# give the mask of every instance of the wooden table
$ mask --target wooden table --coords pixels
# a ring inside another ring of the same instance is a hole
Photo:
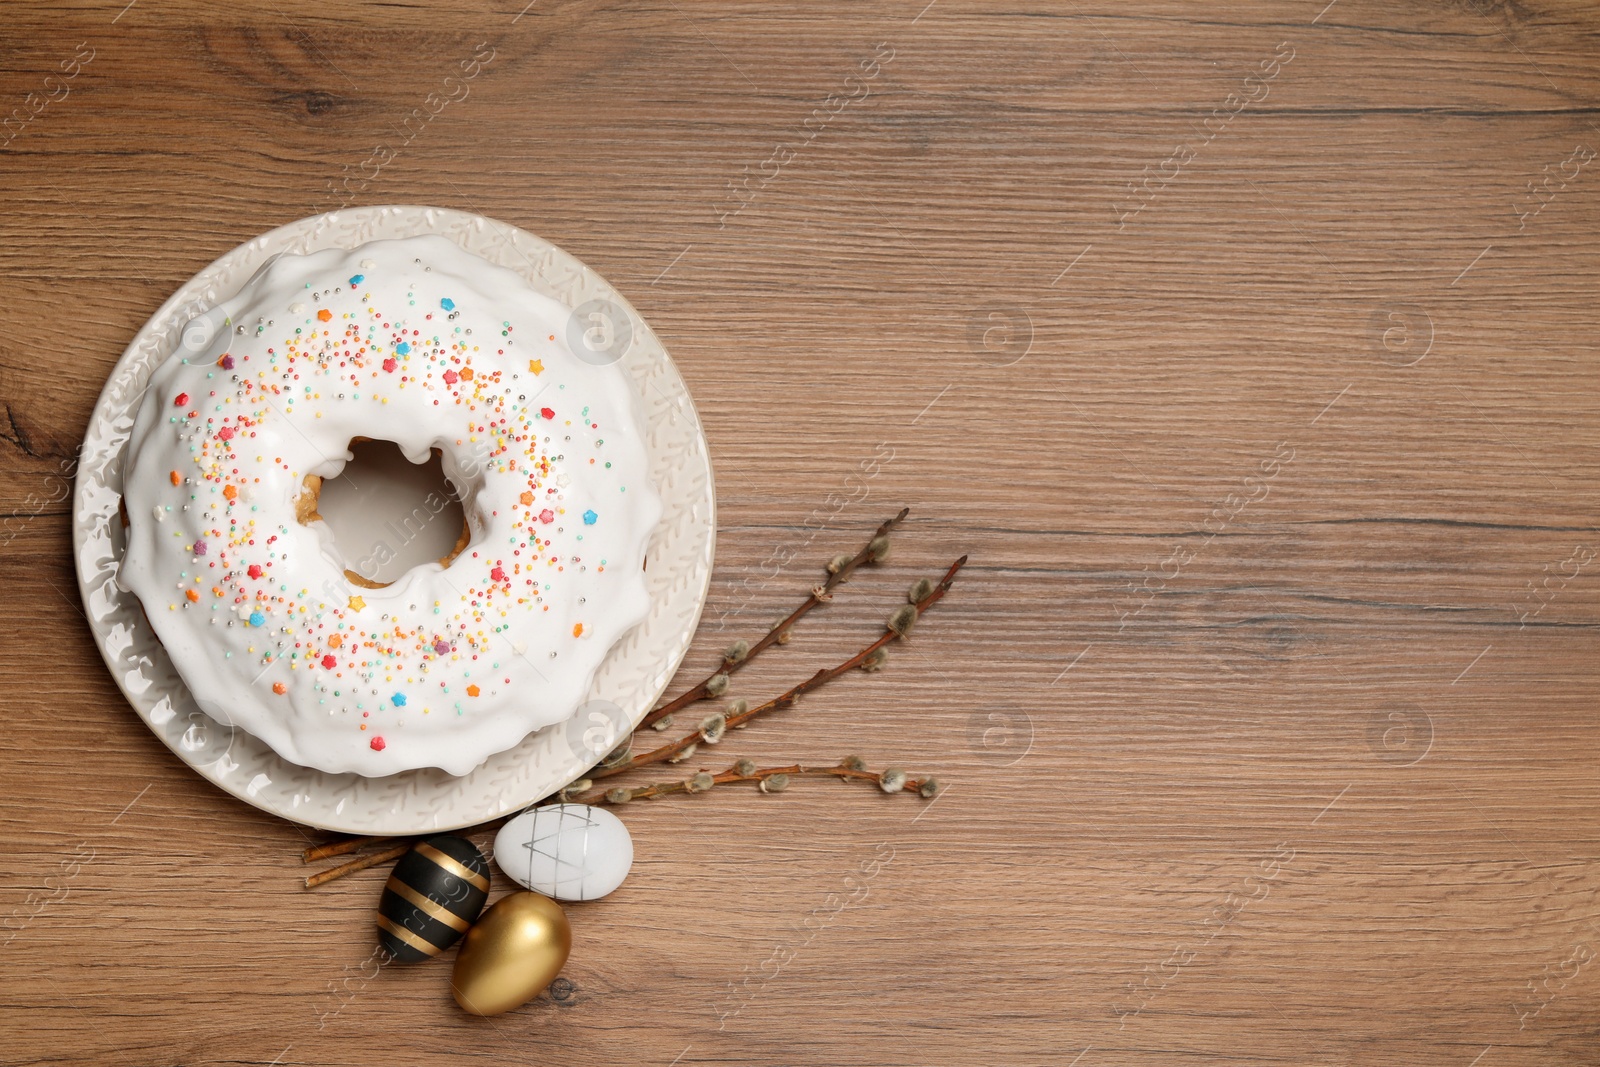
[[[337,1064],[459,1062],[583,1065],[1592,1065],[1600,1061],[1600,737],[1593,719],[1600,595],[1600,393],[1594,382],[1600,211],[1600,7],[1568,0],[1132,2],[636,3],[341,4],[270,0],[239,12],[175,0],[11,2],[4,11],[0,201],[3,666],[0,1060],[8,1064]],[[680,684],[804,597],[825,562],[904,504],[913,509],[891,557],[738,678],[737,695],[765,697],[868,640],[912,580],[970,552],[961,581],[880,675],[856,675],[722,743],[711,762],[864,759],[936,773],[949,787],[934,803],[831,781],[803,781],[780,797],[734,787],[627,808],[639,859],[614,898],[571,908],[577,942],[562,982],[523,1010],[486,1022],[449,1001],[446,965],[369,967],[380,868],[304,891],[306,832],[228,797],[189,771],[131,714],[91,643],[75,591],[64,483],[100,384],[140,324],[191,273],[258,232],[345,203],[431,203],[494,215],[559,243],[617,283],[666,341],[694,392],[719,472],[719,552],[709,606]]]

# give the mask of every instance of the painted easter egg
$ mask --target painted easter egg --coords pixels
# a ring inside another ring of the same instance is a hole
[[[433,957],[454,944],[480,915],[490,886],[488,861],[470,841],[453,835],[436,835],[419,842],[397,862],[380,898],[377,919],[379,943],[399,961],[414,962]]]
[[[526,888],[562,901],[594,900],[609,894],[623,882],[634,858],[631,837],[622,821],[605,809],[580,804],[564,803],[542,807],[518,816],[504,825],[494,840],[495,863],[514,881]]]
[[[519,891],[497,901],[467,933],[457,956],[451,981],[453,995],[462,1008],[473,1015],[492,1016],[518,1007],[539,994],[558,975],[571,949],[571,929],[563,909],[555,901],[538,893]]]

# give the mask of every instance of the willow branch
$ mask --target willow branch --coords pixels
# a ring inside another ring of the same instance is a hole
[[[793,704],[803,695],[862,665],[877,652],[893,641],[902,639],[909,633],[911,621],[896,625],[897,613],[891,618],[882,635],[850,658],[833,667],[820,670],[811,677],[765,703],[725,716],[725,729],[741,726],[761,714]],[[703,727],[678,740],[637,756],[633,756],[612,766],[599,768],[591,772],[590,779],[599,780],[676,757],[708,738]],[[914,612],[913,621],[940,600],[950,588],[956,575],[968,558],[963,556],[952,564],[942,579],[924,596],[909,606]]]
[[[756,769],[749,761],[742,761],[717,774],[701,773],[681,781],[661,782],[634,788],[601,789],[578,798],[576,803],[595,804],[603,802],[613,805],[662,796],[704,792],[716,785],[741,782],[757,782],[766,791],[777,792],[787,787],[789,779],[803,777],[829,777],[870,782],[886,793],[912,792],[929,798],[936,795],[941,787],[933,777],[911,778],[898,771],[873,772],[851,757],[837,766],[820,766],[796,764]]]
[[[302,852],[302,862],[307,864],[321,860],[360,851],[375,844],[391,840],[391,838],[383,836],[367,836],[350,838],[307,848]]]
[[[305,877],[305,888],[310,889],[375,865],[399,858],[412,847],[410,841],[406,841],[381,851],[369,854],[336,867]]]
[[[713,695],[715,690],[726,685],[727,677],[741,669],[772,645],[787,642],[789,629],[814,608],[831,600],[834,588],[846,581],[862,565],[880,561],[886,555],[887,543],[882,539],[908,515],[910,508],[903,508],[898,514],[880,525],[862,549],[836,567],[830,565],[827,580],[814,588],[804,602],[740,655],[725,653],[719,667],[698,684],[647,714],[636,729],[648,727],[698,701]]]

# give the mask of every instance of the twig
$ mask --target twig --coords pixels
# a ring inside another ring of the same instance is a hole
[[[886,626],[883,635],[854,655],[836,666],[819,670],[816,674],[767,702],[724,717],[724,728],[740,726],[762,713],[792,704],[802,695],[815,689],[864,663],[875,653],[894,640],[903,638],[910,628],[910,621],[896,627],[897,612]],[[640,755],[631,757],[612,766],[598,768],[590,773],[589,778],[598,780],[673,758],[708,739],[704,726],[678,740]],[[967,559],[965,555],[952,564],[942,579],[924,596],[908,607],[914,609],[913,620],[943,597]]]
[[[828,577],[822,584],[814,588],[804,602],[740,655],[725,653],[718,668],[698,684],[647,714],[641,721],[637,729],[648,727],[691,704],[715,694],[714,690],[726,686],[727,676],[740,670],[771,645],[786,643],[789,629],[815,607],[831,600],[833,590],[845,581],[863,564],[882,561],[887,551],[886,535],[908,515],[910,508],[903,508],[898,514],[881,524],[863,548],[836,568],[830,563]]]
[[[350,838],[317,846],[307,847],[302,854],[302,862],[307,864],[336,856],[358,851],[378,843],[391,840],[389,837],[376,836]]]
[[[305,888],[310,889],[352,873],[398,858],[412,847],[410,842],[406,841],[387,849],[364,856],[341,865],[306,877]]]
[[[853,757],[835,766],[810,766],[798,764],[757,769],[747,759],[715,775],[703,772],[683,781],[663,782],[631,789],[625,788],[602,789],[578,798],[577,803],[594,804],[602,802],[616,804],[674,794],[703,792],[715,785],[748,781],[762,783],[764,791],[776,792],[786,788],[788,779],[800,777],[834,777],[842,779],[869,781],[886,792],[910,792],[929,797],[937,795],[940,787],[933,777],[911,778],[898,771],[871,772]]]

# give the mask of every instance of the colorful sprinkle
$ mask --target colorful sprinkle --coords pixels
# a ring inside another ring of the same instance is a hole
[[[407,698],[405,694],[401,692],[397,692],[391,696],[391,703],[397,707],[404,707],[407,703]]]
[[[174,405],[178,407],[186,406],[190,400],[189,394],[185,392],[181,392],[174,398]]]
[[[262,612],[258,611],[253,611],[248,618],[250,625],[254,627],[259,627],[265,624],[266,618]]]
[[[591,509],[585,511],[582,516],[582,520],[585,525],[594,525],[598,518],[597,513]]]
[[[374,736],[370,741],[369,746],[372,750],[381,752],[386,748],[386,744],[384,740],[381,736]]]
[[[352,286],[358,285],[364,281],[364,275],[360,274],[357,274],[350,277],[349,282]]]
[[[441,308],[446,311],[453,311],[456,306],[455,301],[452,299],[447,297],[441,299],[440,304]]]
[[[333,316],[329,309],[320,309],[316,316],[319,321],[325,322],[329,322]]]

